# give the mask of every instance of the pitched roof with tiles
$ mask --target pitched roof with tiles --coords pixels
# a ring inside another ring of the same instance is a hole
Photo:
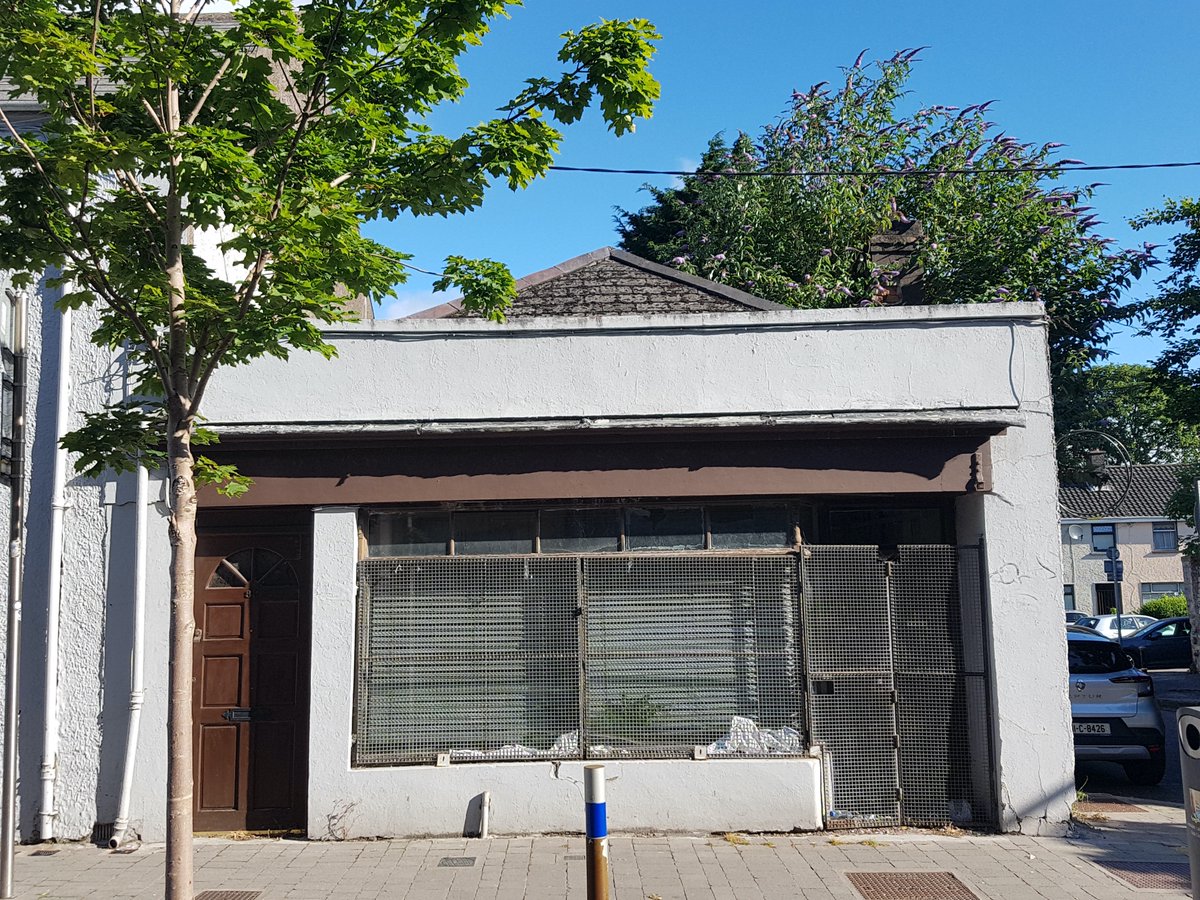
[[[782,310],[787,308],[739,290],[676,270],[611,247],[605,247],[520,279],[517,283],[517,296],[505,313],[506,317],[662,314]],[[474,318],[479,314],[465,311],[460,300],[453,301],[415,313],[410,318]]]
[[[1106,487],[1099,489],[1086,485],[1059,484],[1059,496],[1064,516],[1070,518],[1166,518],[1168,505],[1179,484],[1179,478],[1185,466],[1176,464],[1138,464],[1129,466],[1129,489],[1117,506],[1113,508],[1114,494],[1120,491],[1125,483],[1124,467],[1110,466],[1111,476]]]

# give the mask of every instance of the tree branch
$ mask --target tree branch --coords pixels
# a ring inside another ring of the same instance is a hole
[[[188,126],[194,124],[216,86],[231,65],[231,57],[226,56],[217,71],[209,82],[183,123]]]

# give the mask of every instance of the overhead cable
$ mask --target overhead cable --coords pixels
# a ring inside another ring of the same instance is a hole
[[[1200,161],[1184,162],[1137,163],[1098,165],[1070,164],[1066,165],[1010,166],[991,168],[969,168],[833,170],[752,170],[748,171],[722,170],[623,169],[606,167],[551,165],[549,170],[566,172],[626,175],[660,175],[664,176],[726,178],[751,177],[929,177],[949,175],[981,175],[1024,172],[1041,174],[1075,172],[1089,172],[1200,167]]]

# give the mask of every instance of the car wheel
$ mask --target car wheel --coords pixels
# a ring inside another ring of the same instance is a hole
[[[1142,786],[1151,786],[1159,784],[1165,775],[1165,757],[1161,755],[1146,761],[1125,763],[1124,767],[1127,777],[1132,783]]]

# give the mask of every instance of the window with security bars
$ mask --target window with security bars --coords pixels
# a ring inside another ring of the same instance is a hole
[[[356,766],[430,762],[443,752],[456,762],[534,759],[686,757],[699,747],[712,756],[802,755],[804,702],[797,566],[793,555],[636,555],[374,558],[359,563],[359,615],[354,759]]]

